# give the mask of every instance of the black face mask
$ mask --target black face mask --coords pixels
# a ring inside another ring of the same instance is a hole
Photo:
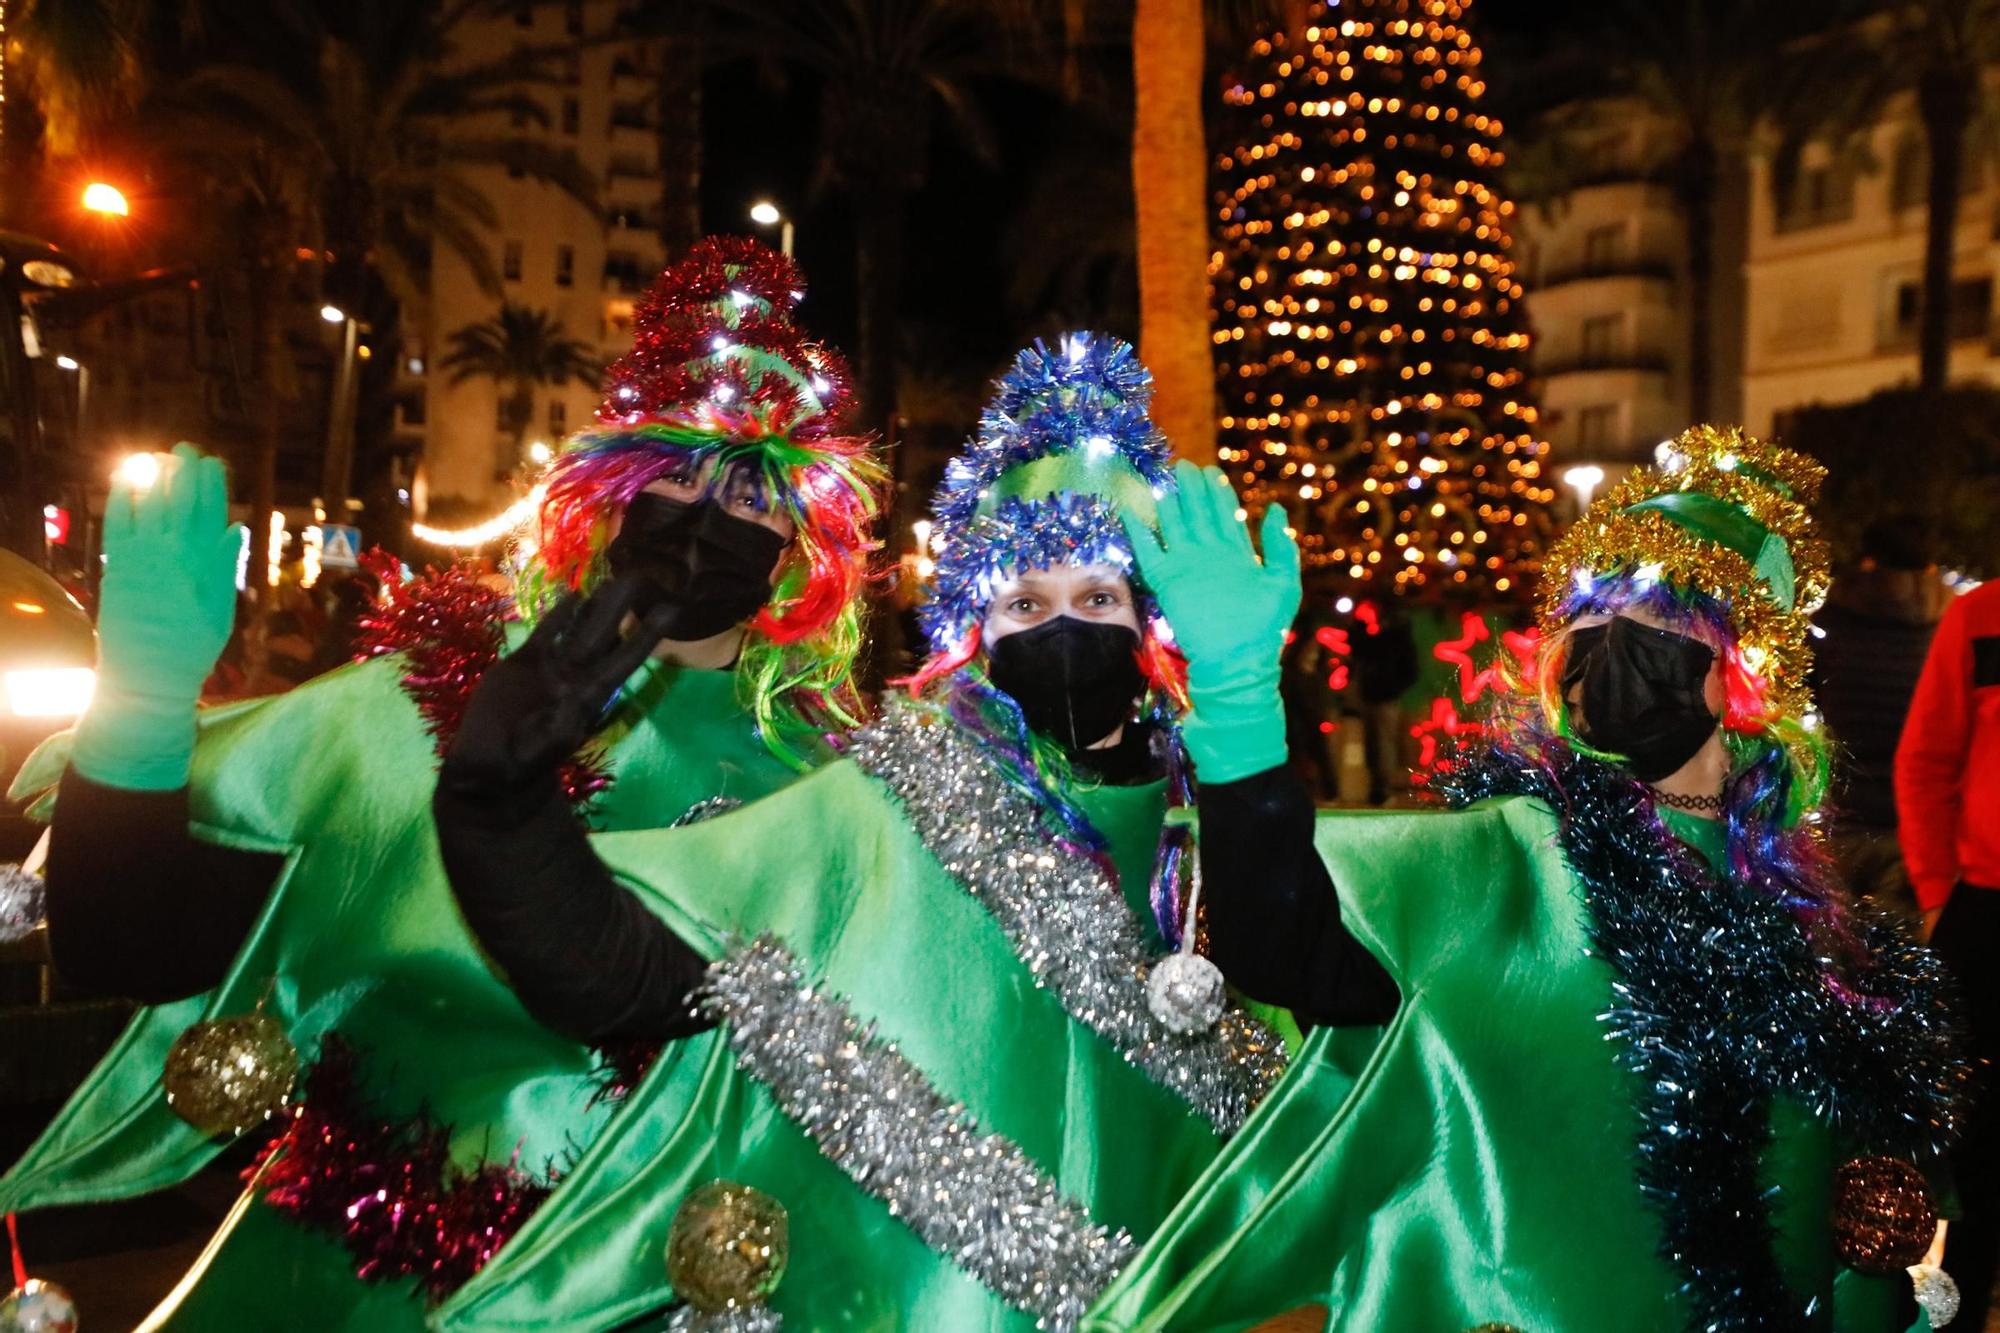
[[[1565,700],[1574,698],[1580,685],[1581,714],[1577,732],[1593,748],[1625,757],[1627,766],[1641,781],[1652,782],[1668,776],[1688,762],[1715,732],[1718,720],[1706,703],[1703,686],[1714,660],[1714,650],[1696,640],[1619,616],[1603,624],[1574,631],[1561,683]]]
[[[647,581],[651,595],[634,609],[643,615],[665,604],[675,608],[665,624],[664,637],[685,642],[710,638],[748,620],[771,598],[771,578],[787,540],[767,527],[728,514],[708,497],[692,504],[643,491],[628,504],[619,533],[606,550],[613,575],[637,574]]]
[[[1106,738],[1131,715],[1145,681],[1136,659],[1138,636],[1129,626],[1088,622],[1061,615],[1035,627],[1006,635],[987,645],[988,669],[992,683],[1015,700],[1033,730],[1053,738],[1070,751],[1080,751]]]

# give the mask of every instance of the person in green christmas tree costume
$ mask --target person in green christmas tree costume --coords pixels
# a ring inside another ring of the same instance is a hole
[[[622,896],[646,902],[659,917],[660,950],[713,960],[693,1004],[719,1031],[710,1059],[655,1069],[589,1155],[500,1257],[434,1317],[442,1328],[608,1327],[679,1298],[670,1326],[688,1330],[1068,1329],[1244,1120],[1283,1068],[1281,1039],[1229,999],[1214,962],[1197,955],[1189,905],[1198,866],[1226,890],[1253,876],[1331,904],[1305,791],[1286,766],[1277,680],[1280,647],[1299,600],[1296,554],[1278,521],[1267,528],[1261,563],[1219,477],[1183,466],[1178,488],[1147,410],[1151,379],[1124,342],[1081,333],[1022,352],[997,387],[973,444],[950,467],[936,507],[937,587],[922,614],[935,654],[835,763],[770,799],[691,829],[582,835],[533,810],[492,817],[527,790],[500,718],[537,731],[533,708],[495,709],[493,735],[448,759],[435,811],[457,894],[474,922],[502,917],[546,874],[561,878],[586,921]],[[1316,1002],[1354,1022],[1380,1022],[1395,1010],[1395,990],[1363,949],[1326,954]],[[1152,586],[1132,578],[1132,540],[1153,541],[1154,523],[1184,560],[1160,576],[1207,605],[1164,630]],[[553,778],[544,760],[538,809],[554,806]]]
[[[714,814],[782,788],[829,757],[824,738],[860,716],[851,677],[879,470],[860,441],[839,433],[848,391],[840,362],[792,323],[804,283],[793,262],[746,239],[702,241],[640,302],[634,351],[612,367],[598,427],[574,437],[543,477],[538,522],[515,604],[457,569],[391,588],[371,624],[374,657],[285,695],[196,713],[196,697],[228,631],[241,533],[227,528],[221,464],[178,448],[149,492],[113,491],[107,524],[97,697],[73,736],[54,740],[24,767],[15,793],[54,807],[47,891],[51,947],[71,984],[148,1002],[111,1052],[0,1184],[0,1209],[20,1212],[27,1259],[34,1258],[35,1208],[133,1196],[182,1182],[272,1110],[305,1064],[245,1212],[170,1320],[173,1328],[381,1329],[422,1326],[427,1309],[484,1266],[618,1113],[613,1067],[688,1059],[685,1014],[623,1008],[592,979],[663,965],[629,920],[600,920],[596,939],[566,935],[560,883],[513,930],[532,943],[505,979],[491,968],[452,900],[430,815],[439,754],[463,728],[469,691],[485,675],[538,682],[551,705],[533,742],[551,752],[565,823],[611,830],[669,826]]]
[[[1827,749],[1805,691],[1808,615],[1826,588],[1826,556],[1806,509],[1823,472],[1810,460],[1732,431],[1701,427],[1682,436],[1661,468],[1636,471],[1574,524],[1543,568],[1542,635],[1530,681],[1432,777],[1450,811],[1323,816],[1317,842],[1345,896],[1346,920],[1391,973],[1405,1001],[1383,1032],[1336,1028],[1316,1035],[1287,1079],[1083,1322],[1087,1330],[1239,1330],[1284,1309],[1320,1305],[1329,1330],[1521,1333],[1794,1333],[1905,1329],[1923,1308],[1935,1327],[1956,1303],[1947,1278],[1925,1263],[1938,1229],[1919,1169],[1947,1137],[1959,1078],[1937,962],[1896,927],[1846,902],[1822,851]],[[1245,921],[1277,919],[1300,947],[1231,978],[1248,993],[1331,1023],[1303,994],[1323,956],[1310,906],[1256,891],[1231,908],[1210,900],[1216,947]]]

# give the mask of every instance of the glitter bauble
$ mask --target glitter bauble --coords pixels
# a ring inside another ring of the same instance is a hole
[[[727,1181],[713,1181],[694,1190],[683,1200],[673,1219],[666,1254],[669,1278],[676,1294],[698,1310],[710,1313],[756,1305],[766,1298],[780,1285],[788,1260],[788,1217],[780,1202],[755,1188]]]
[[[1171,1031],[1185,1035],[1208,1030],[1221,1017],[1225,1006],[1224,980],[1219,969],[1207,959],[1193,953],[1174,953],[1154,963],[1147,980],[1148,1006],[1153,1016]]]
[[[1914,1288],[1914,1297],[1923,1310],[1932,1329],[1940,1328],[1952,1321],[1960,1311],[1961,1295],[1955,1281],[1941,1268],[1934,1265],[1918,1264],[1909,1269]]]
[[[30,1279],[0,1300],[0,1333],[77,1333],[79,1319],[75,1304],[67,1292],[58,1285],[39,1279]]]
[[[1911,1163],[1893,1158],[1875,1156],[1854,1159],[1841,1166],[1836,1174],[1833,1208],[1836,1248],[1842,1262],[1859,1271],[1882,1276],[1920,1263],[1934,1242],[1938,1220],[1924,1176]]]
[[[27,872],[19,864],[0,865],[0,944],[10,943],[21,939],[32,933],[44,920],[45,912],[44,880],[40,875]]]
[[[298,1053],[277,1020],[263,1013],[196,1023],[179,1035],[168,1053],[161,1078],[169,1106],[187,1123],[209,1136],[241,1134],[287,1106],[298,1074]]]

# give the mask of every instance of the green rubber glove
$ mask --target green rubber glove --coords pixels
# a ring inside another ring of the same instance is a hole
[[[106,558],[100,592],[97,677],[93,701],[78,726],[71,762],[85,777],[103,784],[135,790],[173,790],[188,783],[195,738],[195,712],[203,683],[226,645],[233,623],[236,569],[242,547],[242,529],[228,525],[226,481],[222,462],[181,443],[162,461],[158,478],[149,489],[136,490],[122,478],[114,482],[106,507],[103,547]]]
[[[1262,562],[1253,549],[1246,523],[1238,518],[1238,499],[1220,468],[1201,469],[1184,460],[1175,465],[1177,489],[1159,502],[1159,537],[1128,516],[1124,524],[1144,578],[1158,600],[1188,663],[1192,714],[1182,729],[1185,743],[1203,782],[1230,782],[1284,764],[1288,757],[1279,685],[1281,652],[1301,602],[1300,559],[1282,507],[1271,505],[1262,521]]]

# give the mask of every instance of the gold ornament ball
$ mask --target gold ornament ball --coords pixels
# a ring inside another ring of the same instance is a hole
[[[245,1016],[194,1023],[178,1037],[168,1053],[161,1077],[167,1101],[176,1114],[196,1129],[210,1136],[239,1135],[287,1106],[298,1075],[298,1053],[277,1020],[261,1012]]]
[[[1852,1160],[1837,1169],[1833,1205],[1836,1249],[1843,1262],[1861,1272],[1879,1275],[1893,1273],[1920,1263],[1934,1241],[1938,1219],[1923,1174],[1907,1161],[1874,1155]]]
[[[787,1212],[775,1198],[752,1187],[728,1181],[713,1181],[692,1191],[682,1202],[673,1219],[666,1254],[669,1278],[676,1294],[701,1313],[715,1313],[758,1305],[778,1287],[787,1266],[789,1245]]]

